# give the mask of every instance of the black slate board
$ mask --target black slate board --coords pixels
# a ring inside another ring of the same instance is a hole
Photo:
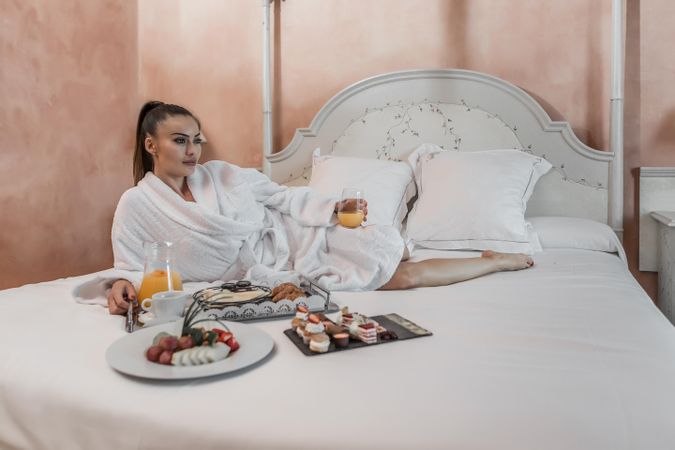
[[[373,346],[403,340],[432,335],[432,333],[395,313],[392,313],[383,315],[370,317],[386,329],[395,333],[399,338],[395,340],[380,340],[378,337],[378,342],[373,344],[367,344],[361,341],[350,338],[348,346],[343,348],[337,348],[332,341],[326,353],[316,353],[311,351],[308,345],[305,345],[302,340],[293,329],[284,330],[284,334],[307,356],[311,356],[343,351],[369,346]]]

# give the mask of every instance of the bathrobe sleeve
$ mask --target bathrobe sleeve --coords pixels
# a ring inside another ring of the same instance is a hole
[[[309,187],[293,187],[283,186],[271,181],[268,177],[254,169],[240,169],[240,176],[245,180],[256,200],[268,208],[277,210],[284,214],[290,215],[295,221],[304,226],[331,226],[337,224],[337,219],[334,213],[336,203],[339,199],[335,197],[322,194]]]
[[[143,230],[143,226],[137,223],[142,213],[136,206],[139,202],[134,198],[143,195],[137,190],[131,189],[124,193],[119,202],[114,216],[111,234],[114,260],[114,269],[133,272],[141,272],[142,275],[144,261],[142,237],[139,235],[139,231]]]

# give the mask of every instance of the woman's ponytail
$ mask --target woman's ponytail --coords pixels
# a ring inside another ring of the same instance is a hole
[[[149,112],[154,109],[163,104],[161,101],[149,101],[143,105],[140,111],[137,124],[136,135],[136,142],[133,163],[133,168],[134,186],[144,177],[146,173],[153,170],[154,165],[152,157],[145,149],[145,139],[147,135],[147,131],[144,125],[145,119]]]

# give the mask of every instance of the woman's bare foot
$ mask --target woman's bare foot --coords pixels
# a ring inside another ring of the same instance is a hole
[[[482,258],[488,258],[494,260],[497,265],[498,270],[502,271],[513,270],[520,270],[532,267],[534,263],[533,259],[528,255],[517,253],[501,253],[490,250],[486,250],[481,255]]]

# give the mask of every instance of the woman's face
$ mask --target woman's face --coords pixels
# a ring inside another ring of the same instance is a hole
[[[201,134],[198,124],[192,117],[183,115],[176,115],[169,117],[157,125],[155,136],[148,136],[145,140],[145,149],[152,155],[154,163],[153,172],[160,177],[164,176],[174,178],[190,176],[194,171],[201,154]]]

